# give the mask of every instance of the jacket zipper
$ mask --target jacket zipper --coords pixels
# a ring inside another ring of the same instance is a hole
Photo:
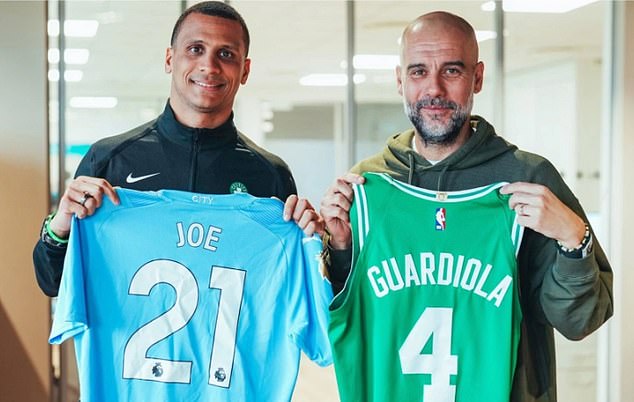
[[[193,138],[191,159],[190,166],[190,175],[189,192],[195,192],[196,188],[195,189],[197,166],[197,162],[199,151],[200,146],[199,141],[199,137],[200,133],[195,132]]]

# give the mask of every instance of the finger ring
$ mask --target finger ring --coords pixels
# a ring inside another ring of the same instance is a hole
[[[84,193],[83,197],[80,199],[79,204],[83,207],[87,201],[89,199],[94,197],[92,195],[88,193]]]
[[[518,213],[520,216],[524,216],[525,215],[524,210],[524,209],[526,205],[527,204],[520,204],[518,208]]]

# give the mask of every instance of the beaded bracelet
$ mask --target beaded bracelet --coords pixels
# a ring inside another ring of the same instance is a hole
[[[584,257],[591,252],[592,242],[592,235],[588,224],[585,224],[585,229],[584,236],[581,241],[576,247],[570,248],[563,245],[558,241],[557,242],[558,250],[562,255],[573,258],[580,258]]]

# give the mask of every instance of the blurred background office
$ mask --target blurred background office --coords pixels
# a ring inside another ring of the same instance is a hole
[[[578,343],[557,336],[559,396],[561,401],[593,402],[634,400],[634,383],[627,380],[634,367],[634,329],[629,308],[634,306],[634,295],[624,289],[634,288],[634,278],[626,247],[633,243],[634,211],[625,207],[634,204],[634,183],[627,172],[634,169],[634,134],[634,2],[589,0],[423,1],[232,1],[232,5],[243,15],[251,32],[251,73],[247,84],[239,90],[234,111],[237,128],[288,162],[298,183],[298,191],[316,205],[330,182],[357,161],[379,150],[388,136],[409,127],[396,86],[394,68],[398,60],[398,37],[406,24],[421,13],[443,9],[463,16],[476,28],[485,70],[484,90],[475,98],[474,113],[485,116],[503,137],[525,149],[546,156],[554,163],[587,210],[615,269],[615,316],[597,333]],[[164,57],[174,22],[182,10],[194,2],[182,1],[0,1],[0,221],[3,239],[0,250],[0,401],[76,401],[78,387],[71,344],[51,349],[46,342],[50,323],[50,304],[36,286],[30,256],[41,223],[90,144],[103,137],[120,133],[157,116],[163,110],[169,91],[170,77],[163,72]],[[338,401],[333,371],[303,362],[294,401]]]

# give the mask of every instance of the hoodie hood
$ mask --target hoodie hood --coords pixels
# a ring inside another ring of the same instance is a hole
[[[475,130],[466,143],[451,155],[435,164],[430,163],[412,148],[412,140],[415,134],[413,128],[395,135],[389,138],[383,152],[355,166],[351,171],[359,173],[372,171],[389,173],[394,178],[414,185],[418,184],[417,177],[434,171],[438,175],[437,190],[443,190],[443,176],[448,172],[458,171],[480,165],[503,154],[516,151],[517,147],[496,135],[494,128],[480,116],[471,116],[471,125]]]

